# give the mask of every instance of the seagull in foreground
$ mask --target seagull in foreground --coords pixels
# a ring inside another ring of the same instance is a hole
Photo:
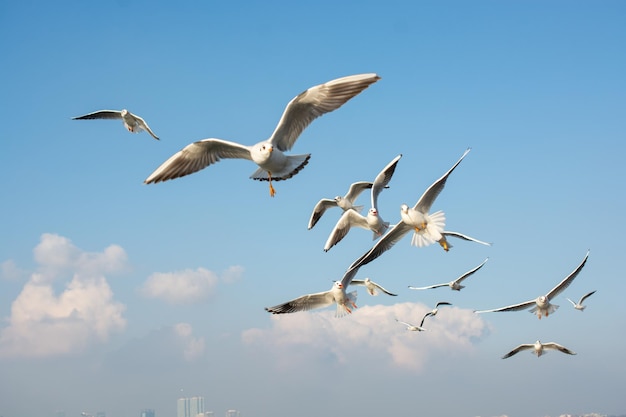
[[[535,299],[512,305],[500,308],[488,310],[475,311],[475,313],[497,312],[508,311],[517,311],[524,310],[532,306],[531,313],[536,313],[536,314],[540,320],[544,314],[547,317],[556,310],[559,306],[551,303],[550,301],[568,287],[580,272],[584,266],[589,256],[589,250],[583,260],[574,271],[567,276],[562,281],[546,294],[540,296]]]
[[[396,318],[396,321],[405,325],[407,330],[412,331],[417,331],[422,332],[420,331],[424,331],[428,330],[422,327],[425,319],[428,314],[426,314],[422,319],[420,323],[420,325],[415,325],[402,321],[401,321]]]
[[[464,281],[464,280],[482,268],[489,258],[486,258],[481,264],[471,270],[466,272],[455,280],[445,283],[437,284],[424,287],[416,287],[410,286],[407,288],[414,290],[423,290],[436,288],[448,286],[452,290],[459,291],[466,286],[460,284]]]
[[[557,350],[570,355],[576,355],[576,353],[561,345],[553,342],[543,343],[538,340],[533,344],[522,344],[517,347],[503,356],[502,359],[508,358],[516,354],[521,351],[526,350],[530,350],[539,357],[546,353],[546,349]]]
[[[147,131],[154,139],[159,140],[159,139],[150,128],[144,119],[132,113],[125,109],[120,111],[116,110],[102,110],[83,115],[81,116],[73,117],[72,120],[102,119],[121,119],[127,130],[132,133],[138,133],[142,131]]]
[[[428,236],[428,241],[440,241],[447,236],[457,237],[466,240],[472,240],[481,243],[485,243],[455,232],[445,232],[444,227],[445,218],[441,211],[439,216],[425,214],[428,218],[427,227],[419,226],[419,229],[411,223],[405,222],[403,218],[395,225],[391,227],[373,247],[352,263],[349,269],[356,268],[367,264],[376,259],[392,247],[408,233],[412,230],[415,230],[415,235]],[[421,213],[427,213],[434,201],[443,189],[448,177],[464,158],[471,149],[467,149],[460,159],[440,178],[428,188],[420,198],[415,206]],[[427,241],[423,237],[421,241]],[[427,220],[425,216],[423,220]]]
[[[337,109],[381,78],[376,74],[370,73],[343,77],[310,88],[292,99],[287,105],[277,126],[269,138],[251,146],[214,138],[203,139],[190,144],[169,158],[154,171],[144,182],[147,184],[160,182],[188,175],[205,168],[225,158],[250,160],[257,164],[258,168],[249,178],[269,182],[270,196],[275,196],[275,190],[272,185],[272,180],[277,181],[289,179],[298,173],[309,162],[310,154],[287,155],[283,152],[291,149],[302,132],[313,120],[322,115]]]
[[[356,285],[365,286],[370,295],[377,296],[381,292],[391,296],[398,296],[390,292],[375,282],[370,280],[370,278],[365,278],[365,280],[352,280],[350,285]]]
[[[582,311],[587,307],[582,303],[586,300],[585,299],[592,295],[597,291],[595,290],[593,291],[588,293],[581,297],[577,304],[569,298],[566,299],[573,305],[575,309]]]
[[[360,212],[363,209],[363,205],[353,205],[356,199],[364,190],[372,188],[373,184],[372,182],[366,182],[365,181],[352,183],[347,194],[344,196],[337,196],[333,199],[321,199],[315,206],[310,218],[308,226],[309,230],[313,228],[328,208],[339,207],[345,212],[350,209]]]
[[[400,154],[393,159],[376,177],[371,188],[371,206],[366,217],[362,215],[353,209],[345,211],[340,218],[331,232],[324,247],[324,251],[328,251],[345,237],[352,227],[360,227],[372,231],[374,240],[383,235],[389,226],[389,222],[385,222],[379,214],[377,201],[379,195],[383,189],[387,187],[395,171],[398,162],[402,155]]]

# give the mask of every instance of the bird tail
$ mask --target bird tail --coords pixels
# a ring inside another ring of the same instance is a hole
[[[443,211],[437,211],[429,216],[426,227],[427,228],[414,233],[411,242],[413,246],[423,247],[428,246],[442,239],[442,233],[445,227],[445,215]]]
[[[307,165],[311,155],[309,154],[302,154],[300,155],[292,155],[286,156],[286,163],[283,169],[279,171],[275,171],[271,172],[271,180],[276,181],[289,179],[295,175]],[[268,181],[270,180],[268,172],[262,168],[258,168],[255,172],[251,174],[250,178],[255,180],[264,181]]]
[[[351,309],[356,308],[357,291],[353,291],[346,294],[347,296],[346,305],[337,304],[337,307],[335,317],[339,318],[343,317],[351,313]]]

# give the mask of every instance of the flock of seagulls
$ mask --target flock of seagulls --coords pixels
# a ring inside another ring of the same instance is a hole
[[[320,199],[309,218],[308,229],[312,229],[329,208],[341,207],[342,213],[322,249],[328,251],[343,240],[353,226],[371,230],[375,242],[372,247],[350,264],[342,278],[334,282],[329,290],[300,296],[292,300],[264,309],[271,314],[285,314],[336,306],[336,317],[344,317],[357,308],[357,291],[348,291],[349,286],[364,286],[371,296],[382,294],[397,296],[369,278],[362,280],[354,279],[361,267],[379,258],[405,236],[412,232],[411,245],[420,248],[437,243],[447,252],[453,247],[447,239],[451,237],[488,246],[492,244],[457,232],[445,230],[446,215],[442,210],[431,212],[433,204],[444,188],[448,178],[470,152],[469,147],[448,171],[428,187],[412,207],[405,203],[400,206],[399,221],[392,226],[381,217],[378,206],[379,196],[389,185],[402,154],[397,156],[385,166],[372,182],[362,181],[351,184],[346,195]],[[268,181],[270,197],[275,197],[276,191],[271,183],[292,178],[309,163],[310,154],[288,154],[303,131],[317,118],[339,108],[380,79],[376,73],[365,73],[338,78],[310,88],[297,95],[287,105],[277,125],[270,137],[251,146],[216,138],[202,139],[189,144],[162,163],[143,181],[146,185],[179,178],[199,171],[224,159],[246,159],[256,164],[257,168],[249,177],[254,180]],[[589,256],[589,251],[577,268],[546,294],[529,301],[489,310],[474,310],[478,313],[529,310],[540,319],[554,313],[558,307],[551,301],[566,289],[582,270]],[[134,133],[145,131],[155,139],[160,140],[143,118],[124,110],[102,110],[71,118],[75,120],[120,119],[128,131]],[[539,357],[548,349],[557,350],[572,356],[574,352],[554,342],[544,343],[538,341],[533,344],[522,344],[504,355],[502,359],[510,357],[523,350],[530,350]],[[466,286],[461,283],[482,268],[489,258],[451,282],[420,287],[408,286],[413,290],[423,290],[447,287],[457,292]],[[441,301],[422,317],[418,325],[396,319],[410,331],[422,332],[425,319],[436,316],[441,306],[451,306],[449,302]],[[367,189],[370,193],[370,207],[366,215],[361,214],[364,206],[355,204],[358,197]],[[584,311],[583,302],[596,291],[590,291],[577,302],[568,299],[575,309]]]

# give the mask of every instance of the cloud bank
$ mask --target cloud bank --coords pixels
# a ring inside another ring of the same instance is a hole
[[[340,363],[369,360],[374,356],[389,365],[419,372],[431,356],[438,353],[468,355],[473,351],[472,341],[483,336],[488,331],[485,322],[470,310],[465,310],[454,307],[441,309],[436,317],[428,318],[423,325],[429,330],[422,332],[410,332],[395,319],[412,323],[420,321],[429,308],[422,304],[402,303],[389,306],[378,305],[361,307],[351,315],[340,319],[334,318],[333,311],[305,312],[272,317],[272,327],[268,329],[251,328],[242,333],[242,340],[245,345],[267,351],[282,369],[315,361],[329,361]]]
[[[123,330],[126,324],[123,314],[126,306],[113,300],[113,294],[104,274],[120,272],[127,268],[127,257],[125,251],[117,245],[112,245],[97,253],[86,252],[74,246],[69,239],[55,234],[43,234],[38,245],[34,248],[34,257],[38,265],[36,272],[32,273],[21,292],[12,304],[10,317],[5,321],[9,324],[0,329],[0,356],[5,357],[17,356],[30,357],[40,357],[72,353],[82,350],[91,343],[107,341],[111,333]],[[61,280],[66,281],[64,289],[57,294],[54,283]]]

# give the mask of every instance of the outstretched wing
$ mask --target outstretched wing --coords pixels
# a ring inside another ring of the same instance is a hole
[[[190,144],[172,156],[163,163],[143,182],[147,184],[160,182],[185,176],[200,170],[223,159],[246,159],[251,160],[251,156],[249,147],[233,142],[212,138],[208,138]]]
[[[423,290],[436,288],[448,286],[448,283],[443,283],[441,284],[437,284],[424,287],[420,287],[408,286],[409,289],[416,290]]]
[[[381,78],[376,74],[370,73],[348,76],[333,80],[310,88],[298,95],[288,103],[276,128],[270,138],[270,142],[280,150],[285,151],[290,150],[304,129],[319,116],[337,109]]]
[[[597,290],[595,290],[588,293],[581,297],[579,304],[582,304],[589,296],[593,295],[596,291]]]
[[[159,140],[160,140],[158,136],[156,136],[142,117],[136,115],[131,113],[132,117],[134,117],[136,120],[138,124],[141,129],[147,131],[154,139]]]
[[[449,176],[453,171],[460,163],[469,152],[472,149],[468,148],[457,162],[440,178],[431,185],[423,194],[418,201],[414,207],[414,209],[420,212],[425,213],[429,212],[432,205],[437,197],[443,189]]]
[[[371,189],[374,183],[370,182],[361,181],[351,184],[347,193],[344,198],[353,203],[363,191],[367,189]]]
[[[321,199],[315,206],[310,218],[308,226],[309,230],[313,228],[328,208],[337,207],[337,202],[333,199]]]
[[[534,345],[532,344],[523,344],[521,345],[520,345],[503,356],[502,359],[505,359],[510,357],[514,355],[523,350],[534,349]]]
[[[488,260],[490,258],[486,258],[481,264],[469,271],[468,271],[455,280],[456,283],[459,284],[464,280],[476,272],[483,267]]]
[[[354,210],[353,209],[349,209],[342,214],[342,215],[331,232],[324,247],[324,251],[327,251],[341,241],[348,233],[352,227],[359,227],[369,229],[366,218]]]
[[[549,300],[555,297],[559,294],[570,285],[583,268],[587,260],[589,255],[589,250],[580,264],[579,264],[575,270],[566,277],[546,295]]]
[[[458,238],[463,240],[475,242],[481,244],[488,246],[491,246],[492,244],[487,242],[481,241],[472,237],[462,234],[458,232],[450,231],[444,231],[440,233],[444,236]]]
[[[549,342],[551,343],[545,343],[543,344],[544,348],[558,350],[564,353],[571,355],[576,355],[576,353],[565,347],[559,344],[554,342]]]
[[[371,207],[378,209],[377,200],[379,195],[383,189],[387,187],[395,171],[398,162],[402,155],[401,153],[391,161],[377,176],[374,181],[371,191]]]
[[[74,117],[73,116],[72,120],[77,120],[98,119],[122,119],[121,111],[113,110],[100,110],[80,116]]]
[[[508,306],[495,309],[485,310],[481,310],[473,311],[476,313],[498,312],[511,311],[517,311],[524,310],[536,304],[535,300],[531,300],[525,302]]]
[[[302,311],[306,311],[314,309],[321,308],[331,305],[334,301],[332,294],[330,291],[323,292],[305,295],[284,303],[271,307],[266,307],[265,310],[273,314],[279,314],[292,313]]]

